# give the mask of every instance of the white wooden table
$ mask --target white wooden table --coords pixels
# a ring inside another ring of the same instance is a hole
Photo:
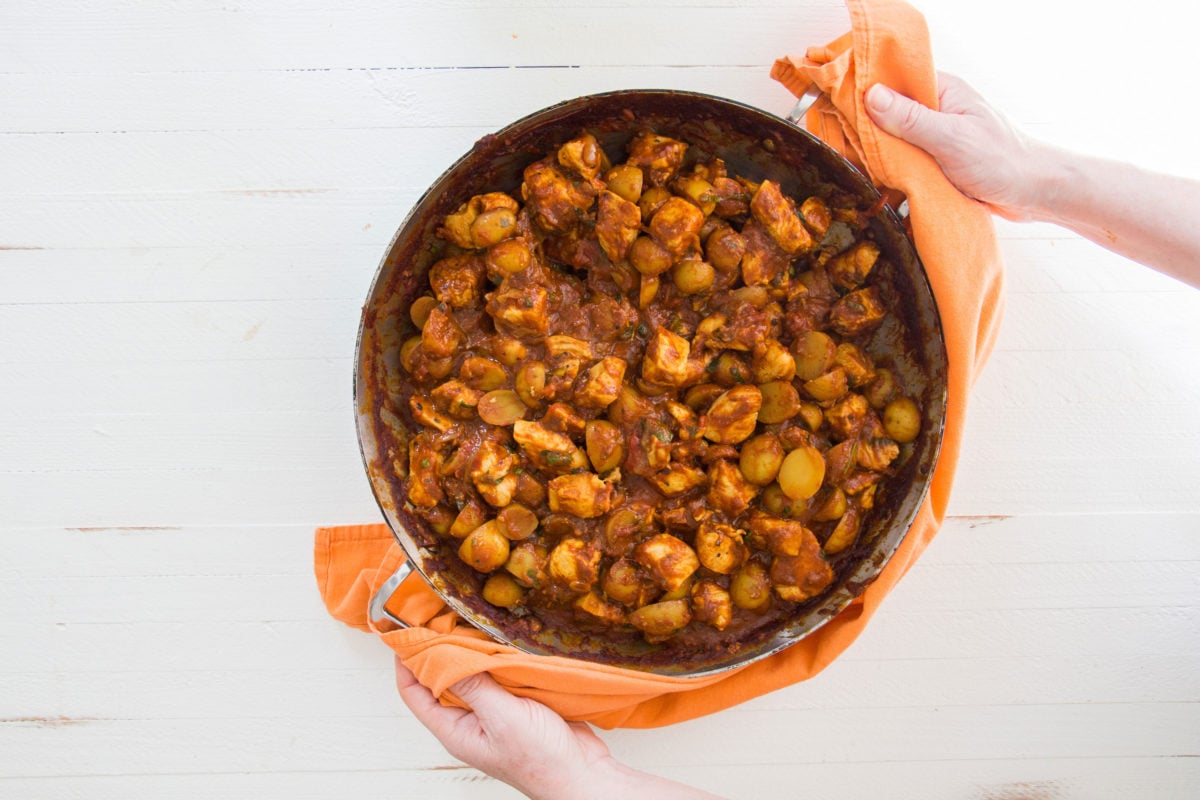
[[[313,526],[379,519],[356,450],[350,399],[351,364],[360,302],[391,233],[425,186],[478,137],[533,109],[608,88],[667,87],[710,91],[786,114],[793,101],[766,73],[773,59],[843,33],[848,16],[836,0],[609,0],[600,4],[543,0],[353,0],[6,2],[0,11],[0,796],[8,798],[138,798],[513,797],[512,790],[454,762],[397,701],[387,650],[325,616],[310,575]],[[995,356],[977,388],[949,523],[857,644],[819,678],[707,718],[661,730],[604,733],[615,754],[632,764],[741,798],[1156,798],[1200,796],[1200,295],[1052,227],[1000,224],[1010,274],[1007,317]],[[1200,64],[1187,14],[1169,0],[1088,5],[1016,0],[990,5],[925,1],[939,66],[964,75],[1029,131],[1066,145],[1199,176],[1194,83]]]

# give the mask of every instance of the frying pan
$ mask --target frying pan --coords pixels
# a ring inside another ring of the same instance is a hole
[[[723,672],[768,656],[811,634],[848,605],[879,574],[908,531],[927,492],[937,458],[944,425],[947,361],[938,311],[927,277],[901,222],[868,179],[828,146],[789,121],[737,102],[703,94],[663,90],[628,90],[579,97],[531,114],[482,139],[433,183],[401,224],[379,266],[363,307],[355,364],[354,399],[360,448],[373,493],[408,563],[375,595],[371,614],[379,624],[405,625],[385,610],[386,599],[413,569],[464,619],[496,639],[531,653],[565,656],[669,675],[694,676]],[[782,604],[784,611],[742,631],[734,640],[714,634],[704,647],[674,648],[671,644],[649,645],[638,636],[605,636],[584,632],[564,620],[535,629],[481,600],[481,578],[458,559],[408,506],[402,481],[390,465],[402,446],[394,432],[398,424],[415,430],[406,405],[392,400],[406,379],[399,362],[399,346],[413,331],[407,315],[412,301],[424,291],[426,272],[441,256],[445,244],[434,235],[443,217],[475,194],[502,190],[518,196],[523,168],[586,129],[596,137],[615,164],[623,159],[625,146],[635,133],[648,129],[689,143],[688,158],[721,157],[733,175],[778,181],[786,195],[800,198],[818,195],[869,213],[869,232],[883,253],[871,279],[891,302],[889,320],[875,332],[865,348],[877,364],[892,369],[922,410],[922,431],[891,476],[878,486],[875,505],[852,548],[831,560],[837,577],[827,592],[801,605]]]

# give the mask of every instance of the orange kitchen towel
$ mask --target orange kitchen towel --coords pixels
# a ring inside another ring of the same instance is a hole
[[[928,272],[942,316],[949,357],[949,399],[944,440],[930,491],[913,527],[884,571],[851,606],[809,637],[768,659],[720,675],[698,678],[663,677],[567,659],[529,655],[497,643],[449,613],[418,576],[404,583],[388,608],[415,627],[391,632],[376,631],[367,618],[368,601],[377,586],[393,573],[403,556],[384,524],[325,528],[316,532],[315,570],[328,611],[348,625],[376,632],[443,702],[462,705],[448,687],[468,675],[485,670],[514,693],[540,700],[568,718],[607,727],[654,727],[702,716],[817,675],[855,640],[879,605],[936,534],[945,513],[961,443],[969,389],[989,353],[999,325],[1002,296],[1002,269],[990,215],[982,205],[956,192],[928,155],[875,129],[863,109],[863,93],[878,81],[936,108],[936,80],[924,18],[910,6],[897,0],[848,0],[853,32],[824,47],[810,49],[805,58],[780,59],[771,74],[798,95],[815,83],[825,94],[808,116],[811,129],[861,165],[876,182],[904,193],[910,203],[913,238]]]

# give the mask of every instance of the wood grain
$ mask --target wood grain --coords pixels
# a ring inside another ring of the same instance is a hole
[[[784,115],[794,100],[766,76],[773,59],[840,35],[849,17],[838,0],[448,1],[432,5],[414,0],[43,3],[15,0],[0,7],[0,592],[0,796],[27,798],[314,798],[386,795],[438,798],[514,798],[513,790],[455,762],[398,704],[386,648],[330,619],[316,594],[310,563],[313,526],[379,520],[355,445],[349,381],[360,305],[387,240],[423,189],[481,136],[537,108],[592,91],[653,86],[715,92]],[[736,797],[1036,798],[1193,798],[1200,779],[1200,419],[1200,295],[1057,228],[997,222],[1009,273],[1006,318],[992,361],[976,385],[947,525],[858,641],[821,676],[710,717],[662,730],[604,732],[613,752],[636,766]],[[1187,79],[1200,63],[1177,3],[1149,0],[1130,10],[1013,0],[1002,7],[923,1],[938,67],[962,74],[1030,133],[1070,147],[1200,177]]]

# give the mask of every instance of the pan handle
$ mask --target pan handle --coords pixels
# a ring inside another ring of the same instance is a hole
[[[372,597],[369,606],[369,618],[376,628],[386,632],[399,629],[411,628],[409,624],[392,614],[386,607],[387,602],[407,577],[412,573],[414,568],[410,562],[406,560],[398,568],[376,591]]]
[[[805,116],[811,107],[822,94],[821,90],[814,84],[808,88],[804,94],[802,94],[795,105],[786,117],[788,121],[800,127],[805,127],[804,122]]]

